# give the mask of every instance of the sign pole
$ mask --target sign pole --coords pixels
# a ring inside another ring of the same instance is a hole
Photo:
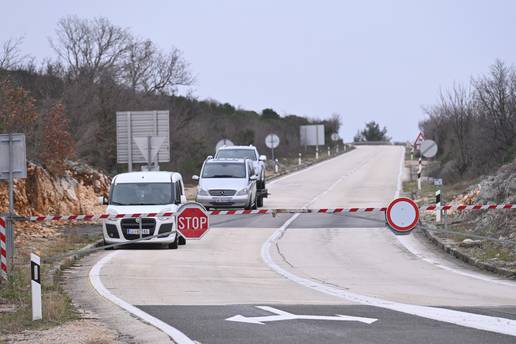
[[[128,120],[127,118],[128,124],[128,172],[132,172],[132,117],[131,112],[128,112],[127,114]]]
[[[31,284],[32,306],[32,319],[33,321],[42,319],[42,311],[41,288],[41,278],[40,257],[32,253],[31,254]]]
[[[13,223],[12,219],[14,211],[14,198],[13,191],[14,187],[13,185],[14,181],[13,174],[13,157],[14,154],[13,149],[13,137],[11,133],[9,133],[9,176],[8,174],[9,201],[7,223],[6,243],[7,247],[8,270],[12,271],[14,264],[14,232]]]

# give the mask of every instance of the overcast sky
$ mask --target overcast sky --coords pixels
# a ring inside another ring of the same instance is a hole
[[[210,98],[258,111],[270,106],[280,114],[295,114],[322,119],[336,112],[342,115],[343,128],[340,133],[347,141],[370,119],[386,126],[395,140],[412,140],[418,132],[417,122],[424,118],[422,107],[436,102],[441,89],[451,88],[454,83],[466,83],[472,77],[486,72],[497,57],[511,64],[516,61],[516,1],[460,1],[456,0],[402,1],[201,1],[24,1],[3,1],[0,16],[0,42],[12,37],[25,36],[23,50],[41,59],[55,56],[47,40],[53,36],[58,19],[69,14],[89,18],[104,16],[117,25],[128,28],[136,35],[151,39],[164,49],[172,45],[182,50],[197,78],[193,94],[201,99]]]

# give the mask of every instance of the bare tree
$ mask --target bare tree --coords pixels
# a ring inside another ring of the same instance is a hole
[[[68,68],[68,70],[74,78],[85,76],[91,80],[97,80],[102,74],[107,72],[114,75],[118,72],[117,67],[117,63],[121,61],[129,48],[130,38],[128,31],[112,24],[105,18],[96,18],[92,20],[82,19],[75,16],[70,16],[60,19],[56,31],[57,36],[55,40],[50,40],[51,45],[58,55]]]
[[[150,40],[144,40],[140,41],[134,41],[130,44],[128,53],[123,68],[124,74],[123,78],[134,92],[141,91],[147,94],[174,94],[178,86],[187,86],[192,84],[194,80],[189,70],[188,64],[184,59],[180,50],[173,47],[169,53],[164,53],[157,48]]]
[[[476,92],[476,97],[478,110],[484,120],[485,129],[490,133],[490,139],[497,143],[500,149],[506,150],[510,149],[516,136],[516,71],[498,60],[492,67],[489,75],[474,81],[474,85]]]
[[[22,54],[20,50],[20,46],[23,42],[23,38],[19,38],[15,39],[9,39],[3,43],[0,49],[0,69],[9,70],[14,69],[21,66],[25,62],[29,59],[29,56]]]

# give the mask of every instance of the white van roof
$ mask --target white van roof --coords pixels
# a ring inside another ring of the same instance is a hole
[[[180,174],[176,172],[158,171],[146,171],[144,172],[131,172],[119,174],[114,177],[113,183],[136,183],[140,182],[153,183],[158,183],[175,182],[178,180],[183,180]]]

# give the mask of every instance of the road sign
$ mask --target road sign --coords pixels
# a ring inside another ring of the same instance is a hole
[[[441,178],[437,178],[432,182],[434,182],[434,186],[442,186],[443,184],[443,179]]]
[[[190,202],[183,205],[178,209],[177,224],[177,229],[185,238],[190,239],[199,239],[208,231],[209,227],[209,219],[208,214],[206,210],[203,206],[199,204],[194,202]]]
[[[146,162],[150,165],[154,161],[157,156],[158,152],[163,144],[165,142],[166,138],[162,136],[150,136],[146,137],[134,137],[133,140],[143,156],[145,157]]]
[[[135,142],[135,138],[163,137],[164,139],[155,156],[154,163],[170,161],[169,126],[169,110],[162,111],[139,111],[117,112],[116,117],[117,160],[117,163],[128,163],[128,170],[132,172],[132,163],[147,163],[148,155],[148,148],[142,152],[139,147],[139,144]]]
[[[387,208],[386,213],[386,219],[387,223],[392,230],[397,234],[406,234],[410,233],[417,224],[419,220],[419,208],[415,202],[407,198],[398,198],[391,202]]]
[[[432,158],[437,154],[438,148],[436,143],[432,140],[423,140],[421,144],[420,150],[422,155],[426,158]]]
[[[332,135],[331,133],[331,140],[334,141],[338,141],[339,139],[339,135],[337,133],[333,133]]]
[[[419,133],[415,140],[413,145],[415,150],[419,150],[422,142],[424,139],[423,133],[421,132],[419,132]]]
[[[379,319],[342,315],[329,316],[319,315],[298,315],[294,314],[268,306],[256,306],[257,308],[275,314],[273,315],[250,317],[246,317],[242,315],[238,315],[225,319],[227,321],[255,324],[264,324],[265,322],[269,322],[291,320],[295,320],[336,321],[354,321],[364,323],[369,325],[377,321]]]
[[[325,134],[324,125],[301,125],[300,128],[300,144],[303,146],[317,146],[325,144]]]
[[[11,169],[13,178],[26,178],[27,174],[25,135],[16,133],[14,134],[0,134],[0,180],[2,179],[9,180],[9,172]],[[11,158],[11,164],[9,163]]]
[[[267,147],[273,149],[278,147],[280,142],[280,138],[275,134],[271,133],[272,134],[267,135],[265,139],[265,143]]]
[[[234,146],[234,144],[231,140],[224,138],[220,140],[219,140],[216,145],[215,150],[216,151],[222,147],[225,146]]]

